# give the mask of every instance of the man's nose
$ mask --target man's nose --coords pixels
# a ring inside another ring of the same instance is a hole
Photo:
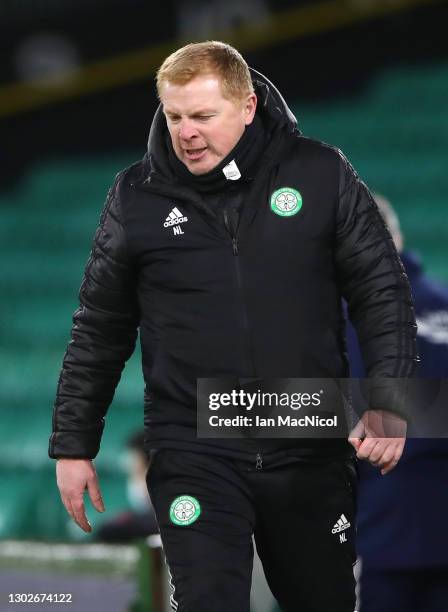
[[[199,134],[197,130],[194,125],[191,121],[187,119],[183,119],[179,127],[179,137],[183,140],[190,140]]]

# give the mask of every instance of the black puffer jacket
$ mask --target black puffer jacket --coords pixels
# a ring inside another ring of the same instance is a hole
[[[177,180],[166,162],[166,123],[159,108],[151,130],[148,156],[118,175],[108,196],[80,291],[80,308],[75,312],[72,338],[65,355],[57,391],[49,453],[51,457],[95,457],[98,451],[106,413],[126,360],[133,352],[139,327],[145,380],[145,425],[150,446],[183,448],[245,456],[276,452],[292,446],[297,451],[306,445],[300,440],[264,440],[262,444],[248,440],[209,440],[196,438],[196,379],[223,376],[284,378],[289,377],[347,377],[341,295],[348,301],[351,319],[357,327],[369,377],[410,377],[416,361],[415,342],[416,329],[408,282],[392,241],[366,187],[339,150],[300,135],[295,119],[277,90],[262,75],[254,73],[260,115],[270,139],[254,177],[241,177],[244,200],[237,236],[231,234],[197,193]],[[277,215],[271,207],[274,192],[285,187],[299,192],[303,203],[296,215]],[[381,385],[372,393],[371,407],[384,408]],[[314,440],[315,453],[325,446]]]

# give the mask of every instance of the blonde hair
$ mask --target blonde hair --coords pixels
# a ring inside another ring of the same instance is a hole
[[[163,82],[168,82],[178,85],[184,85],[197,76],[202,75],[213,75],[219,77],[223,96],[228,99],[241,100],[254,91],[251,77],[247,63],[239,52],[233,47],[225,43],[217,41],[207,41],[199,43],[191,43],[179,49],[166,58],[157,73],[156,81],[158,97],[161,97],[161,90]]]

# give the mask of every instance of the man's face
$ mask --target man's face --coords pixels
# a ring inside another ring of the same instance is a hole
[[[257,100],[255,94],[248,95],[241,101],[230,100],[223,97],[219,78],[213,75],[203,75],[196,77],[184,85],[177,85],[166,81],[162,84],[160,96],[174,150],[177,156],[186,166],[190,172],[196,175],[207,173],[218,165],[234,147],[243,134],[245,127],[253,121]]]

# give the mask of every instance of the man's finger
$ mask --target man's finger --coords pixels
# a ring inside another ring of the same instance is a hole
[[[61,496],[64,505],[68,513],[76,524],[85,531],[89,533],[92,529],[84,513],[84,520],[80,519],[78,513],[74,509],[70,498],[63,496]]]
[[[380,471],[381,475],[385,475],[394,469],[398,463],[399,459],[398,459],[394,457],[392,460],[387,463],[383,465]]]
[[[382,464],[385,451],[389,448],[388,441],[385,439],[379,439],[369,455],[368,459],[372,464],[376,465],[380,465]],[[388,458],[392,458],[392,454],[391,456]],[[393,449],[392,452],[393,455]]]
[[[396,449],[395,445],[389,445],[384,451],[378,463],[379,463],[379,467],[383,468],[386,465],[393,461],[395,457],[395,453]]]
[[[362,441],[360,438],[356,437],[350,437],[349,436],[348,441],[353,447],[357,452],[359,448],[362,442]]]
[[[384,475],[390,472],[398,463],[401,458],[404,448],[405,444],[405,440],[400,438],[395,443],[394,447],[392,447],[393,453],[391,460],[386,463],[382,465],[381,474]]]
[[[356,456],[360,459],[369,459],[371,453],[378,442],[378,440],[374,438],[365,438],[359,448]]]
[[[61,494],[61,498],[64,506],[67,512],[74,521],[75,521],[75,516],[72,508],[71,503],[69,498]]]
[[[96,478],[91,478],[87,483],[87,489],[92,503],[95,509],[99,512],[104,512],[105,508],[103,500],[100,489],[98,485],[98,482]]]
[[[83,530],[88,533],[92,531],[92,528],[89,522],[85,513],[85,509],[82,497],[72,500],[72,508],[76,522],[79,526]]]

